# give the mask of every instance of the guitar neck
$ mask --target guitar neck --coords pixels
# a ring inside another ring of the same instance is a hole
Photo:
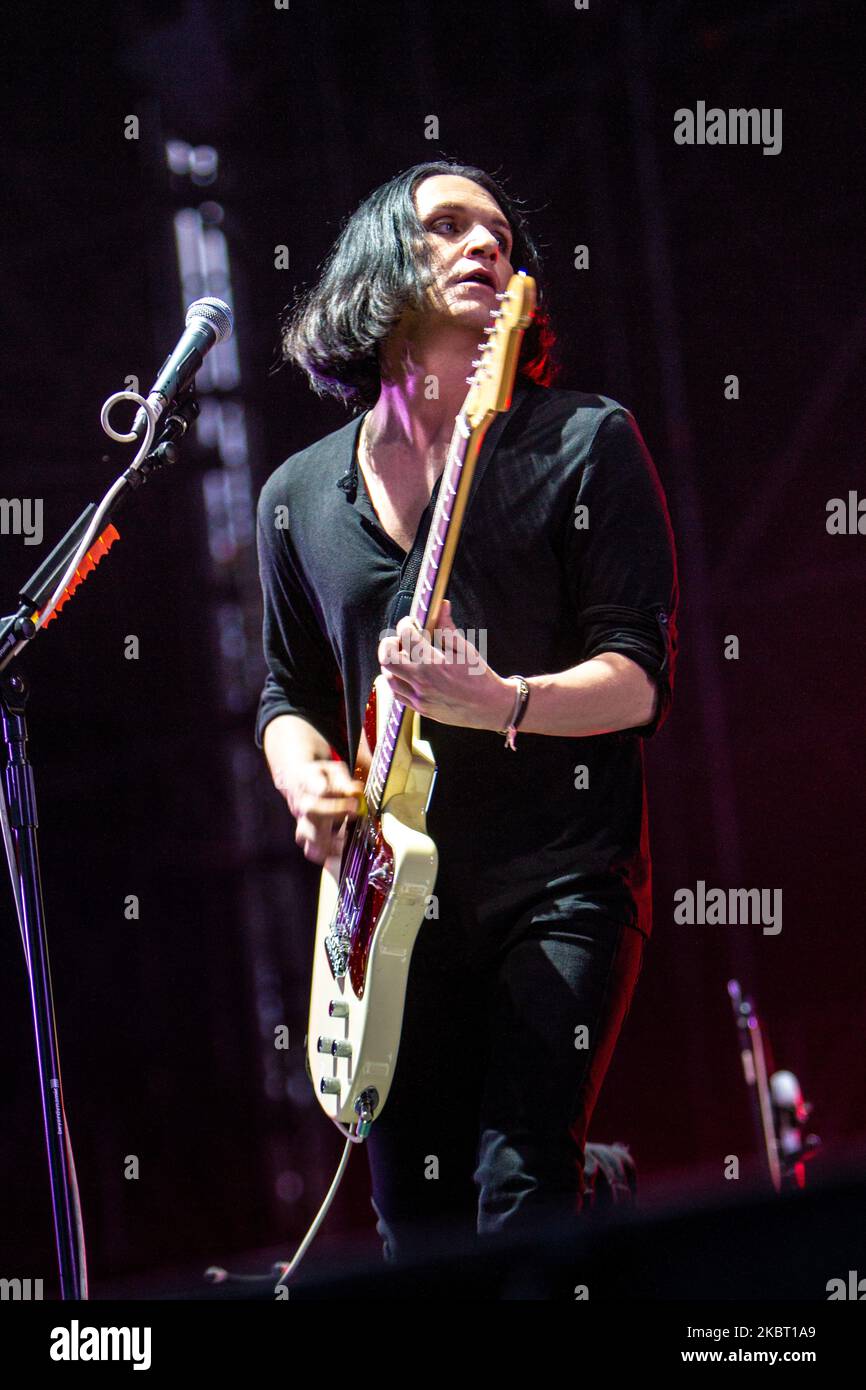
[[[461,412],[457,417],[435,511],[431,523],[409,615],[418,622],[419,626],[429,632],[434,631],[450,576],[476,463],[488,422],[472,431]]]
[[[479,345],[481,357],[472,364],[478,369],[470,380],[470,389],[457,418],[409,614],[427,634],[434,632],[450,575],[477,459],[492,416],[509,408],[523,332],[531,320],[535,309],[535,281],[521,270],[511,277],[506,293],[496,296],[502,307],[491,314],[493,323],[484,330],[489,340]],[[403,718],[408,707],[391,696],[383,731],[377,742],[365,788],[367,803],[375,813],[381,809],[399,747],[411,756],[408,731],[412,722]]]
[[[457,416],[440,488],[410,609],[410,615],[428,634],[434,631],[450,576],[477,459],[493,412],[472,430],[462,411]],[[392,696],[383,733],[378,743],[365,790],[368,803],[377,812],[380,808],[402,729],[407,705]]]

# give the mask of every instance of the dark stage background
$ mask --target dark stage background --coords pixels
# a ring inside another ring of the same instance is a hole
[[[208,393],[208,422],[178,468],[153,480],[116,520],[122,541],[24,657],[40,817],[41,852],[66,1103],[81,1185],[93,1290],[167,1265],[194,1269],[261,1246],[293,1251],[328,1187],[342,1144],[317,1107],[302,1066],[316,870],[295,849],[292,823],[251,737],[263,671],[252,515],[259,487],[279,461],[348,418],[286,370],[273,373],[280,310],[314,275],[345,217],[370,190],[404,167],[444,155],[485,166],[528,204],[543,248],[566,386],[609,394],[634,411],[667,489],[682,569],[681,653],[673,717],[647,750],[655,886],[655,929],[636,999],[595,1115],[591,1138],[630,1144],[644,1191],[722,1191],[727,1154],[755,1173],[756,1150],[725,985],[733,974],[758,998],[777,1063],[799,1075],[825,1149],[809,1170],[815,1181],[866,1138],[862,992],[864,969],[863,590],[866,537],[827,534],[826,503],[863,485],[864,275],[862,48],[856,39],[856,3],[600,3],[581,13],[567,0],[500,7],[293,0],[288,8],[222,1],[6,10],[5,148],[3,497],[44,499],[43,545],[0,535],[0,609],[11,611],[20,582],[132,457],[100,431],[99,406],[132,373],[146,386],[181,330],[184,307],[202,292],[231,297],[239,373]],[[0,1185],[0,1275],[53,1279],[53,1241],[26,980],[10,894],[0,901]],[[696,105],[783,109],[783,149],[675,145],[673,111]],[[673,893],[700,880],[709,886],[783,889],[784,927],[676,925]],[[310,1262],[354,1239],[376,1251],[364,1156],[357,1156]],[[290,1028],[288,1052],[272,1045],[278,1023]],[[725,376],[739,376],[739,400],[725,399]],[[724,659],[727,635],[739,636],[739,660]],[[589,269],[573,267],[578,244],[590,247]],[[138,920],[124,915],[128,895],[139,896]]]

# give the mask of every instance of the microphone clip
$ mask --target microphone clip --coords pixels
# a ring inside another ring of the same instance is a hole
[[[194,378],[178,397],[161,421],[161,427],[152,448],[136,469],[128,469],[125,476],[134,488],[160,468],[174,465],[180,457],[180,444],[192,423],[199,416],[201,407],[195,395],[195,383]]]

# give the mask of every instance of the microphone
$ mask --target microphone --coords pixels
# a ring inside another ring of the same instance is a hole
[[[223,301],[214,297],[205,297],[197,300],[188,307],[185,322],[185,330],[176,346],[164,363],[147,397],[148,402],[160,418],[190,383],[201,366],[205,356],[212,347],[229,338],[233,330],[233,316],[231,308]],[[148,418],[143,408],[139,408],[132,430],[139,439],[144,437]]]
[[[352,462],[350,469],[339,478],[336,483],[336,487],[344,491],[349,501],[354,503],[357,495],[358,483],[357,463],[354,456]]]

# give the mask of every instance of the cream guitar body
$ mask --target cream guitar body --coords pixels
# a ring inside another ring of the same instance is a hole
[[[435,888],[439,856],[426,830],[426,811],[437,771],[429,743],[417,736],[418,715],[412,710],[412,740],[402,770],[403,789],[388,798],[377,821],[368,815],[358,819],[343,856],[342,900],[339,858],[326,861],[320,886],[307,1043],[308,1070],[324,1110],[340,1126],[356,1127],[365,1111],[377,1116],[386,1103],[396,1064],[411,953]],[[364,725],[375,715],[376,744],[380,741],[388,712],[388,690],[381,676],[376,682]]]

